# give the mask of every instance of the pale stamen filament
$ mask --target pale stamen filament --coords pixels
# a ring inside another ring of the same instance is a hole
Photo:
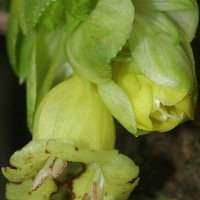
[[[167,117],[168,118],[176,120],[181,120],[183,118],[183,114],[178,114],[180,115],[176,116],[171,115],[163,110],[160,105],[161,105],[161,102],[158,100],[154,100],[155,103],[157,107],[159,112],[162,114],[164,120],[165,118],[167,121]]]
[[[59,176],[63,171],[67,164],[67,162],[63,160],[57,158],[53,156],[50,156],[47,160],[44,166],[39,172],[35,178],[33,182],[32,189],[32,191],[34,191],[38,189],[48,177],[52,178],[53,179]]]
[[[51,178],[54,179],[57,177],[63,172],[67,165],[67,162],[61,159],[57,158],[54,162],[53,166],[52,167]]]

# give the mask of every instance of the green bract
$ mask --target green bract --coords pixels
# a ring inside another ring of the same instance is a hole
[[[31,48],[32,44],[31,39],[27,39],[30,42],[24,42],[24,40],[30,36],[34,30],[34,29],[40,18],[40,17],[45,10],[54,0],[44,0],[46,1],[30,0],[25,1],[23,0],[13,0],[11,7],[10,18],[8,28],[7,41],[8,51],[11,63],[13,68],[17,74],[23,81],[27,74],[27,69],[25,69],[31,67],[29,66],[21,66],[21,62],[23,62],[23,59],[27,59],[31,57]],[[26,55],[22,57],[18,58],[16,54],[21,53],[21,51],[25,53]],[[23,43],[26,43],[26,53],[23,49]]]
[[[29,128],[32,129],[32,124],[35,110],[46,93],[56,84],[62,81],[68,75],[66,58],[64,56],[64,49],[62,45],[64,40],[64,22],[65,22],[62,4],[54,1],[22,1],[14,0],[12,4],[11,15],[8,28],[7,43],[10,60],[13,68],[20,79],[20,82],[27,82],[27,99],[28,121]],[[49,14],[53,14],[53,17]]]
[[[164,33],[160,33],[155,35],[149,35],[139,27],[136,23],[133,27],[132,33],[130,39],[130,50],[133,57],[137,65],[131,68],[133,72],[143,74],[153,80],[159,84],[163,85],[168,86],[182,90],[192,92],[194,85],[195,76],[194,75],[194,66],[191,62],[190,58],[184,48],[179,44],[174,44],[172,39],[168,35]]]
[[[151,16],[154,12],[156,15],[156,13],[160,14],[164,13],[168,19],[167,19],[166,23],[169,20],[171,20],[179,30],[181,32],[183,31],[187,36],[190,42],[193,38],[194,38],[198,24],[199,14],[198,8],[196,0],[173,0],[175,1],[167,0],[132,0],[133,3],[136,9],[136,15],[141,13],[139,12],[141,12]],[[161,19],[159,18],[155,18],[154,21],[158,21]],[[161,25],[161,29],[163,26],[165,25]],[[167,30],[171,32],[171,29]]]
[[[62,47],[63,35],[63,27],[58,26],[55,30],[51,30],[47,35],[48,28],[44,27],[39,28],[38,32],[30,35],[29,37],[33,37],[35,35],[33,41],[32,39],[33,45],[31,51],[31,56],[23,66],[30,66],[27,70],[26,78],[27,90],[27,104],[28,116],[29,128],[32,129],[32,125],[35,111],[37,107],[43,98],[50,89],[55,85],[63,80],[68,76],[69,72],[69,67],[64,56],[64,52]]]
[[[137,132],[136,123],[134,119],[134,115],[133,110],[131,106],[131,104],[127,96],[123,91],[114,81],[110,81],[110,82],[103,84],[99,84],[98,86],[98,90],[101,97],[105,104],[113,115],[126,129],[132,133],[133,133]]]
[[[95,8],[84,22],[79,25],[69,36],[66,47],[67,55],[71,64],[78,73],[90,80],[96,83],[101,83],[110,80],[112,75],[111,71],[111,67],[109,65],[111,59],[116,56],[118,52],[123,46],[127,40],[131,31],[132,24],[134,16],[134,8],[130,0],[109,0],[111,1],[103,0],[99,0]]]

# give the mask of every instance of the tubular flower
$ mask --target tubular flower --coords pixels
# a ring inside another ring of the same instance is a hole
[[[52,139],[65,138],[75,143],[79,147],[83,148],[87,148],[95,150],[100,149],[113,149],[115,142],[115,131],[113,119],[112,115],[108,111],[98,94],[96,87],[92,84],[86,81],[82,81],[78,76],[73,75],[63,82],[55,87],[49,92],[41,103],[35,115],[33,130],[33,139],[46,139],[44,140]]]
[[[99,97],[95,86],[82,81],[74,75],[54,88],[48,93],[39,106],[35,116],[33,131],[33,140],[20,150],[14,153],[10,160],[11,167],[7,167],[2,169],[4,175],[11,183],[7,183],[6,195],[7,199],[11,200],[36,199],[65,199],[69,197],[73,199],[90,199],[99,200],[104,198],[123,199],[127,199],[133,188],[137,185],[138,167],[128,158],[120,154],[114,149],[115,139],[115,132],[112,115],[109,113]],[[114,176],[118,177],[117,181]]]
[[[198,9],[196,1],[186,0],[182,1],[144,0],[132,0],[135,8],[135,18],[132,25],[132,30],[128,40],[122,49],[110,64],[113,72],[112,80],[102,84],[98,84],[98,90],[102,99],[115,118],[130,132],[137,136],[150,131],[168,131],[184,121],[193,119],[194,111],[197,99],[197,85],[194,67],[194,59],[190,44],[195,34],[198,22]],[[188,23],[192,21],[192,25],[188,28],[183,23]],[[183,16],[186,21],[182,20]]]
[[[156,83],[156,82],[141,74],[134,73],[128,71],[128,67],[131,67],[136,63],[132,62],[128,66],[122,66],[116,79],[117,84],[121,87],[128,97],[131,103],[135,118],[137,128],[147,131],[161,131],[159,132],[167,131],[174,128],[179,124],[187,120],[192,120],[194,116],[194,103],[190,92],[186,90],[182,90],[164,85]]]

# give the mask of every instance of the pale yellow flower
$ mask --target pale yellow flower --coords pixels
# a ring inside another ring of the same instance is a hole
[[[174,128],[179,124],[187,120],[193,119],[194,115],[194,107],[192,99],[188,91],[181,90],[159,84],[151,80],[147,77],[143,75],[127,71],[129,70],[124,66],[122,66],[119,71],[118,75],[116,79],[117,84],[118,84],[128,97],[131,103],[135,118],[137,128],[147,131],[167,131]]]

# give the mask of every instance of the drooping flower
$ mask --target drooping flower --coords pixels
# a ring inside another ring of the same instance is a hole
[[[75,143],[79,148],[87,148],[95,150],[98,149],[113,149],[115,142],[115,130],[114,125],[113,118],[103,103],[97,92],[96,86],[86,81],[82,81],[78,76],[73,75],[63,82],[52,89],[46,96],[40,105],[35,115],[33,130],[33,139],[44,139],[46,140],[51,139],[66,138],[71,141]]]
[[[103,84],[98,85],[99,92],[103,100],[115,118],[130,132],[137,136],[146,132],[153,131],[165,131],[170,130],[184,121],[193,119],[194,111],[197,99],[197,85],[194,66],[194,59],[190,44],[191,39],[193,38],[196,30],[196,20],[190,35],[187,30],[183,30],[178,26],[176,26],[175,19],[167,17],[167,13],[177,8],[172,6],[174,2],[166,2],[166,6],[165,15],[158,10],[164,9],[162,2],[154,2],[153,0],[146,4],[140,5],[136,3],[136,17],[132,27],[132,31],[127,43],[111,64],[113,71],[113,80]],[[196,12],[195,16],[199,14],[195,3],[189,2],[186,7],[177,2],[177,5],[185,7],[180,9],[180,12],[186,12],[186,10],[194,9]],[[167,22],[162,26],[161,20],[163,20]],[[193,15],[187,15],[190,20]],[[177,13],[177,17],[181,17],[180,13]],[[144,5],[144,10],[139,9]],[[155,17],[161,15],[161,18]],[[171,94],[171,99],[168,98]]]
[[[77,199],[90,199],[99,200],[105,197],[121,199],[127,199],[130,193],[137,184],[138,168],[132,160],[120,154],[114,149],[115,141],[115,130],[112,116],[107,109],[99,97],[96,86],[73,75],[68,79],[57,86],[48,93],[39,106],[35,116],[33,131],[33,140],[20,150],[14,153],[10,160],[11,167],[2,168],[5,176],[11,183],[7,184],[6,195],[8,199],[37,199],[50,199],[48,198],[60,199],[67,198],[67,196]],[[112,169],[118,177],[116,181],[113,177]]]
[[[168,85],[160,84],[139,73],[135,73],[128,71],[130,68],[134,67],[135,62],[131,62],[128,66],[121,66],[116,81],[117,83],[127,95],[131,103],[135,118],[137,128],[147,131],[158,131],[162,132],[170,130],[177,126],[179,124],[188,120],[192,120],[194,117],[194,112],[195,104],[194,99],[190,90],[186,90],[177,88],[169,87]]]

